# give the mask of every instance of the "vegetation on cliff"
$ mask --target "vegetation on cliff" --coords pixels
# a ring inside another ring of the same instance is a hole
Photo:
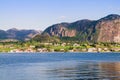
[[[105,17],[98,20],[86,20],[88,19],[81,20],[71,23],[62,23],[53,25],[47,28],[43,33],[44,35],[44,33],[49,35],[52,36],[57,36],[63,39],[70,38],[68,39],[72,39],[76,40],[75,39],[80,41],[91,42],[117,42],[117,43],[119,42],[120,44],[120,16],[115,14],[110,14],[112,15],[109,15]]]

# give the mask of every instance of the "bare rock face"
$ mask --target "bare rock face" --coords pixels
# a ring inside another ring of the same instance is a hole
[[[65,37],[63,36],[72,37],[76,35],[76,31],[74,30],[70,30],[64,27],[58,27],[54,32],[52,28],[51,27],[51,32],[50,32],[52,36],[57,35],[55,36]]]
[[[76,36],[76,30],[71,29],[71,30],[67,28],[69,25],[68,23],[64,23],[60,24],[57,24],[52,26],[47,29],[46,29],[45,33],[46,31],[50,36],[54,36],[65,37],[71,37]]]
[[[84,19],[86,20],[81,20],[71,23],[64,23],[56,24],[47,28],[43,33],[47,33],[51,36],[66,37],[77,37],[77,39],[79,39],[81,41],[86,41],[101,42],[115,42],[120,43],[120,16],[115,14],[110,14],[112,15],[109,15],[98,20],[90,20]]]
[[[120,42],[120,19],[116,19],[118,20],[105,21],[98,24],[99,25],[95,27],[100,27],[100,32],[98,36],[98,41],[103,42]]]
[[[106,17],[99,22],[96,27],[98,27],[100,32],[99,33],[98,38],[98,42],[118,42],[119,44],[120,40],[120,16],[116,15],[110,15]]]

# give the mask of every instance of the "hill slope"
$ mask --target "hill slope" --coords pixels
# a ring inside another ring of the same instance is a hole
[[[85,41],[100,42],[119,42],[120,44],[120,16],[116,14],[112,14],[110,15],[109,15],[98,20],[86,20],[88,19],[81,20],[71,23],[62,23],[53,25],[47,28],[42,34],[46,34],[46,33],[51,36],[57,36],[61,38],[66,37],[71,37],[71,38],[73,37],[80,41]]]
[[[13,28],[6,31],[2,30],[0,30],[0,38],[1,40],[6,39],[12,39],[23,40],[27,40],[32,38],[36,35],[42,33],[40,31],[32,30],[20,30]]]

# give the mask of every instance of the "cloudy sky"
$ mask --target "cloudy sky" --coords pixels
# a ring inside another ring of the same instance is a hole
[[[27,29],[32,29],[43,30],[49,26],[57,23],[66,22],[73,22],[82,19],[88,19],[95,20],[105,16],[109,14],[119,14],[120,16],[120,0],[0,0],[0,29],[4,29],[5,30],[10,28]]]

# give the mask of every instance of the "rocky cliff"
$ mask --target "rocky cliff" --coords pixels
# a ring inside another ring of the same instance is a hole
[[[106,17],[99,20],[97,26],[96,24],[96,28],[98,28],[100,32],[99,33],[98,37],[98,41],[105,42],[105,41],[108,42],[120,42],[120,16],[118,15],[110,15]]]
[[[66,37],[77,37],[78,40],[83,41],[87,41],[102,42],[119,42],[120,44],[120,16],[115,14],[110,14],[112,15],[109,15],[98,20],[86,20],[88,19],[81,20],[71,23],[62,23],[53,25],[47,28],[43,33],[43,34],[46,33],[50,35],[51,36]]]
[[[62,24],[57,24],[50,27],[43,32],[47,32],[50,36],[55,36],[53,35],[61,37],[67,36],[72,37],[76,35],[76,30],[72,29],[68,29],[69,23],[60,23]]]

